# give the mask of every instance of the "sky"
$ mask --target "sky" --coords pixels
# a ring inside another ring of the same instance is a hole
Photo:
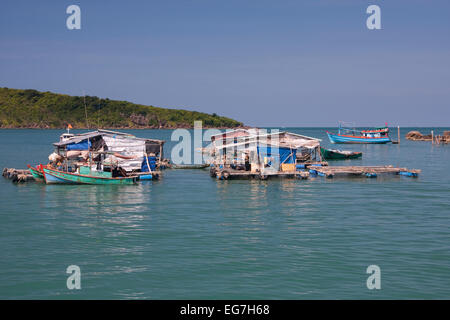
[[[361,126],[377,126],[386,123],[393,126],[450,126],[450,0],[371,1],[361,0],[225,0],[69,1],[40,1],[2,0],[0,7],[0,87],[27,88],[73,95],[88,95],[149,105],[214,113],[236,119],[252,126],[298,127],[303,126],[336,126],[339,121],[353,122]],[[66,26],[66,7],[74,4],[81,8],[81,30],[69,30]],[[366,25],[368,6],[374,4],[381,8],[381,30],[369,30]]]

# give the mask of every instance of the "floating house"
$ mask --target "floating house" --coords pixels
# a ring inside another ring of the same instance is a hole
[[[85,168],[88,164],[89,170],[93,167],[100,172],[106,171],[107,172],[119,171],[122,176],[133,175],[140,172],[154,172],[163,159],[163,147],[165,141],[161,140],[143,138],[139,138],[127,133],[98,129],[99,130],[90,132],[68,136],[67,134],[62,135],[59,142],[54,143],[55,148],[55,152],[49,156],[50,162],[56,165],[62,166],[65,171],[72,172],[79,168]]]
[[[212,163],[211,175],[223,178],[227,178],[231,176],[257,176],[263,178],[276,175],[281,176],[296,176],[301,174],[297,169],[301,167],[304,168],[308,165],[322,163],[320,148],[320,139],[310,137],[288,132],[272,132],[268,134],[266,130],[258,129],[239,129],[219,134],[211,137],[211,149]]]

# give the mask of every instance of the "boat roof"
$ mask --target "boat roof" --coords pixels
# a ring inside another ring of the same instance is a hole
[[[251,135],[250,130],[256,130],[256,128],[248,130],[249,129],[245,129],[239,128],[241,129],[228,130],[222,133],[214,135],[211,136],[211,141],[215,141],[215,140],[220,138],[224,139],[228,139],[238,137],[244,137],[249,136]]]
[[[282,131],[278,132],[265,134],[257,135],[257,137],[270,137],[276,135],[280,135],[291,136],[301,138],[306,140],[321,141],[322,141],[321,139],[303,135],[285,131]]]
[[[284,131],[283,132],[279,132],[260,135],[255,135],[247,137],[244,141],[235,142],[227,143],[214,147],[219,150],[226,148],[231,148],[238,147],[244,145],[248,145],[253,144],[252,148],[254,148],[254,145],[265,145],[272,146],[280,148],[292,148],[296,149],[301,147],[310,148],[314,148],[320,145],[321,139],[314,138]],[[273,136],[284,136],[275,140],[272,139]]]
[[[78,143],[87,139],[91,139],[93,138],[106,136],[118,138],[134,139],[138,140],[142,140],[150,142],[157,144],[163,144],[166,142],[163,140],[151,139],[143,138],[139,138],[127,133],[107,130],[102,129],[98,129],[98,130],[90,132],[82,133],[74,135],[74,136],[63,141],[59,141],[52,144],[55,146],[60,147],[70,144],[74,143]]]
[[[227,131],[223,133],[211,136],[211,141],[214,141],[219,138],[225,139],[238,138],[246,138],[265,137],[269,137],[277,135],[293,136],[308,140],[312,140],[321,141],[321,139],[316,138],[303,135],[285,131],[273,132],[269,133],[258,128],[251,128],[249,129],[238,129]],[[261,132],[266,132],[262,134]]]

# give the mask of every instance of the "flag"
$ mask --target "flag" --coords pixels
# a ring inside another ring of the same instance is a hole
[[[73,129],[72,128],[71,124],[68,124],[67,128],[69,129]]]

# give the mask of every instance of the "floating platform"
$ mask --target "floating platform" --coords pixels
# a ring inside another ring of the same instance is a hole
[[[153,170],[150,172],[133,172],[132,175],[134,176],[138,176],[138,180],[158,180],[161,174],[161,171]]]
[[[31,181],[35,181],[35,180],[30,171],[31,170],[25,169],[5,168],[4,167],[2,174],[5,178],[12,180],[12,182],[20,183],[25,182]]]
[[[402,175],[412,177],[417,177],[421,170],[402,168],[394,167],[390,165],[388,166],[332,166],[308,168],[311,175],[325,176],[323,177],[331,178],[341,176],[346,177],[352,176],[359,177],[375,178],[380,175],[392,174],[395,175]]]
[[[297,163],[296,166],[297,169],[307,169],[311,167],[319,167],[328,166],[328,162],[326,161],[318,161],[316,162],[309,162]]]
[[[271,172],[267,171],[262,173],[260,172],[255,172],[240,170],[236,170],[228,168],[224,168],[224,169],[212,167],[210,170],[211,177],[215,177],[220,180],[237,179],[254,179],[265,180],[275,178],[287,178],[306,179],[310,176],[308,171],[287,171]]]

